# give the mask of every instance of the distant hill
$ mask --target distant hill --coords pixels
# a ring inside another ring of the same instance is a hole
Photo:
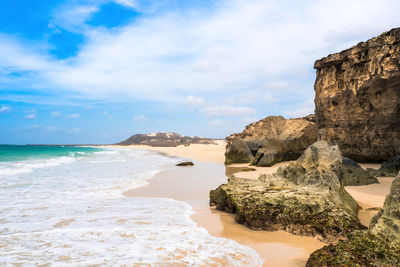
[[[190,137],[181,135],[174,133],[165,133],[155,132],[157,133],[145,134],[137,134],[132,136],[126,140],[116,144],[117,145],[145,145],[161,147],[172,147],[180,145],[193,144],[215,144],[214,140],[206,138],[198,137]]]

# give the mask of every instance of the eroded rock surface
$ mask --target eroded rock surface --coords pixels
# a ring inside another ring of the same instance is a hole
[[[395,177],[396,175],[400,170],[400,155],[399,155],[389,159],[389,160],[382,163],[381,167],[377,170],[372,169],[368,169],[369,173],[370,173],[375,176],[380,177]]]
[[[332,144],[338,144],[344,156],[362,162],[381,162],[400,153],[400,28],[396,28],[366,42],[362,42],[351,48],[316,61],[314,67],[317,71],[315,86],[316,95],[315,100],[317,120],[323,139]]]
[[[344,186],[349,186],[366,185],[370,184],[379,183],[379,182],[375,176],[371,174],[367,171],[362,168],[354,161],[348,158],[344,157],[343,156],[342,167],[342,181]]]
[[[340,241],[335,245],[326,246],[312,253],[306,266],[400,266],[400,173],[393,182],[391,186],[390,192],[386,199],[383,207],[380,211],[372,220],[368,231],[356,231],[349,235],[349,239]]]
[[[296,234],[316,236],[326,240],[334,240],[345,235],[353,230],[363,228],[357,217],[358,204],[344,189],[339,180],[342,158],[338,146],[330,146],[324,141],[318,141],[305,150],[304,154],[295,162],[278,169],[277,173],[270,175],[262,175],[256,180],[246,180],[235,178],[230,178],[228,183],[220,186],[210,192],[210,205],[215,205],[217,209],[234,213],[237,222],[242,223],[253,229],[274,230],[282,229]]]
[[[228,142],[226,152],[226,164],[239,163],[250,163],[259,166],[271,166],[279,162],[290,160],[296,160],[303,153],[306,148],[317,140],[317,127],[315,123],[315,117],[311,115],[303,118],[295,119],[286,119],[281,116],[271,116],[257,122],[248,125],[242,133],[232,135],[227,138]]]

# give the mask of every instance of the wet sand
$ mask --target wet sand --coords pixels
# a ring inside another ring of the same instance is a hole
[[[362,186],[346,186],[345,188],[348,193],[356,200],[362,209],[359,212],[358,216],[362,224],[368,226],[371,219],[379,210],[383,205],[386,197],[390,191],[390,187],[394,179],[395,178],[383,177],[378,178],[380,183]]]
[[[238,224],[234,221],[233,215],[227,213],[221,212],[209,207],[209,190],[213,189],[223,183],[227,182],[225,174],[225,166],[222,164],[199,162],[195,162],[195,167],[177,167],[161,172],[157,176],[150,180],[150,184],[144,187],[125,192],[124,195],[128,197],[161,197],[170,198],[188,203],[192,206],[195,213],[192,215],[192,219],[200,226],[206,228],[210,234],[221,237],[232,239],[241,244],[251,247],[256,250],[265,261],[263,266],[304,266],[308,258],[309,254],[325,245],[315,238],[298,236],[282,231],[271,232],[251,230],[242,225]]]

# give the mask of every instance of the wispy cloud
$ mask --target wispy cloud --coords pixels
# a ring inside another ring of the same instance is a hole
[[[227,105],[215,105],[213,106],[208,106],[200,110],[200,113],[203,114],[207,117],[213,117],[232,116],[247,116],[251,115],[255,113],[254,109],[250,107],[238,107]]]
[[[189,96],[182,100],[182,103],[187,106],[191,106],[193,107],[197,106],[201,106],[205,105],[205,100],[204,98],[191,95],[189,95]]]
[[[75,134],[80,132],[82,130],[79,128],[75,128],[68,130],[67,133],[71,134]]]
[[[49,114],[52,114],[50,115],[54,117],[58,117],[62,116],[62,113],[58,111],[53,111]]]
[[[11,111],[11,108],[8,106],[2,106],[0,109],[0,113],[3,113]]]
[[[59,129],[57,127],[53,126],[47,126],[46,129],[48,131],[53,131]]]
[[[115,0],[113,1],[124,6],[131,7],[131,8],[135,8],[137,5],[136,1],[132,0]]]
[[[211,126],[222,126],[231,124],[231,120],[225,120],[215,119],[210,121],[207,123]]]
[[[292,110],[285,111],[284,114],[292,118],[300,117],[309,115],[310,114],[314,114],[314,107],[315,107],[313,99],[310,99],[300,104],[299,106]]]
[[[396,0],[355,0],[350,3],[344,0],[332,1],[326,0],[316,1],[306,1],[296,5],[291,1],[231,1],[223,0],[212,10],[193,12],[179,9],[161,13],[157,16],[138,18],[132,23],[111,31],[103,28],[88,27],[84,21],[100,8],[98,4],[89,4],[85,6],[67,5],[55,17],[54,24],[72,30],[81,29],[86,39],[76,57],[69,60],[56,60],[39,49],[32,49],[27,45],[10,38],[3,38],[0,42],[0,69],[9,70],[25,71],[30,74],[20,79],[11,79],[12,83],[24,81],[39,89],[53,88],[93,98],[105,98],[121,96],[157,101],[170,101],[178,98],[183,89],[192,95],[216,92],[233,92],[256,87],[265,88],[265,93],[272,93],[277,90],[287,90],[301,94],[299,87],[286,83],[287,77],[304,77],[315,75],[310,71],[314,60],[333,52],[340,50],[397,25],[400,2]],[[120,4],[133,7],[138,4],[134,1],[116,0]],[[304,90],[313,90],[303,86]]]
[[[35,113],[31,113],[27,115],[26,114],[24,118],[26,119],[33,120],[37,118],[36,114]]]
[[[67,115],[67,118],[80,118],[80,114],[78,113],[75,113]]]
[[[137,115],[139,116],[135,116],[133,119],[134,122],[139,122],[144,121],[148,118],[146,116],[142,115]]]

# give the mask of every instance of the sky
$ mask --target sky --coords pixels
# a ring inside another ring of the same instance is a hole
[[[80,0],[1,0],[0,5],[0,144],[105,144],[119,142],[136,133],[171,132],[192,136],[223,138],[234,132],[240,132],[247,124],[271,115],[282,115],[288,119],[314,113],[314,91],[315,71],[313,67],[315,60],[350,47],[399,26],[400,0],[283,0],[279,1],[267,0]]]

